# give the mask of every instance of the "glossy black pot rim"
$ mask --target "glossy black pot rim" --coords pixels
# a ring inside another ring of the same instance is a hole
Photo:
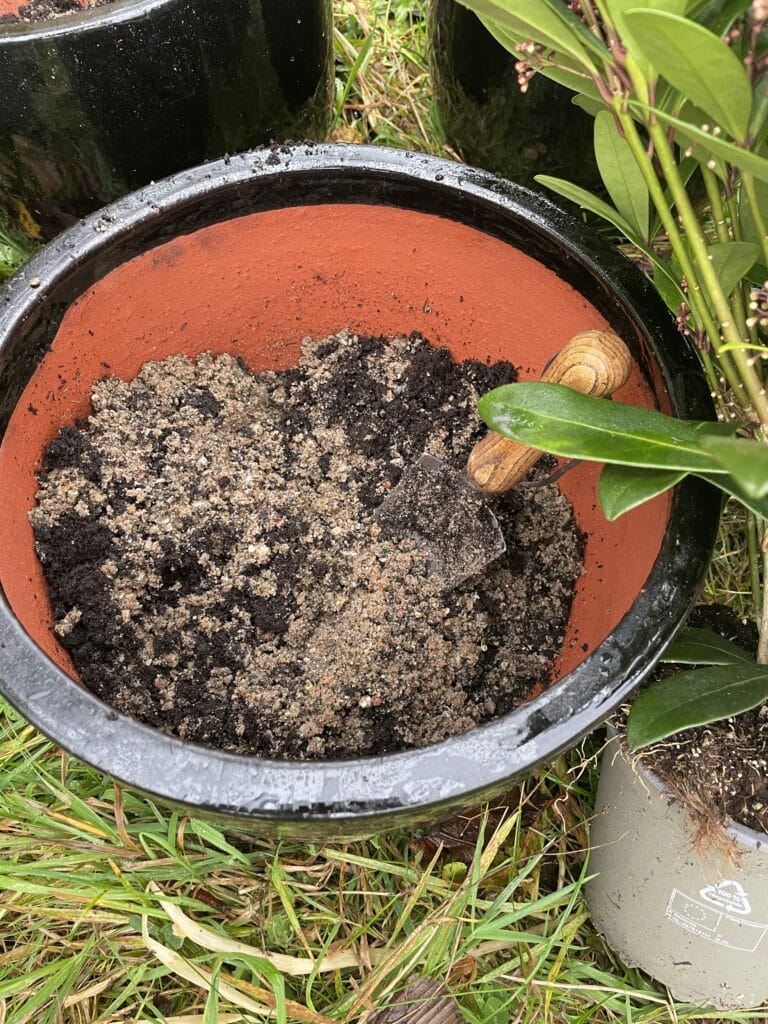
[[[667,533],[646,585],[610,637],[553,688],[501,719],[431,747],[378,757],[332,762],[271,762],[189,745],[120,715],[68,678],[41,652],[0,597],[0,688],[9,701],[31,722],[66,750],[136,790],[192,809],[285,824],[304,822],[363,832],[469,802],[554,759],[609,716],[646,675],[683,620],[699,590],[714,543],[720,500],[711,487],[691,478],[677,488]],[[150,247],[204,225],[271,208],[339,202],[365,202],[436,213],[526,245],[529,252],[549,251],[566,278],[570,274],[590,283],[584,293],[610,321],[636,322],[649,348],[658,354],[674,410],[683,418],[709,417],[712,406],[692,347],[676,332],[671,316],[641,274],[621,255],[541,196],[487,173],[439,159],[401,151],[362,146],[304,145],[250,153],[185,171],[116,202],[47,245],[0,293],[0,352],[40,314],[40,303],[52,296],[46,315],[55,324],[73,298],[111,269]]]
[[[65,37],[70,37],[108,26],[116,26],[142,16],[150,15],[156,10],[179,2],[179,0],[113,0],[113,2],[101,7],[88,8],[45,20],[30,22],[7,23],[0,26],[0,45],[36,41],[48,42]]]

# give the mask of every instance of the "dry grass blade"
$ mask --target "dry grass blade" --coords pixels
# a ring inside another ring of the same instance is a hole
[[[360,968],[359,959],[353,950],[328,954],[319,960],[275,954],[233,939],[228,939],[194,921],[175,904],[162,899],[157,899],[160,905],[174,925],[174,932],[181,938],[189,939],[205,949],[223,954],[239,954],[260,958],[267,961],[284,974],[295,977],[305,976],[317,972],[334,972],[347,968]],[[158,893],[160,889],[152,882],[149,888],[151,892]],[[369,952],[384,954],[385,950]]]
[[[122,969],[111,973],[101,980],[80,991],[73,993],[64,999],[61,1006],[66,1009],[92,998],[98,995],[109,988],[116,980],[124,975],[125,971]]]
[[[159,961],[184,980],[209,992],[213,984],[213,972],[193,965],[168,947],[151,938],[149,934],[147,918],[142,917],[142,940],[147,948]],[[219,982],[219,993],[235,1005],[261,1016],[275,1017],[274,1008],[257,1002],[223,982]],[[152,1024],[147,1021],[139,1024]]]

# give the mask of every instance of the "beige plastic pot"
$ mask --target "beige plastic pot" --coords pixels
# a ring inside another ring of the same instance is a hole
[[[610,946],[627,965],[640,967],[668,987],[674,999],[731,1010],[768,1004],[768,836],[734,824],[710,841],[701,841],[695,817],[649,771],[632,762],[614,734],[604,752],[591,837],[590,873],[596,875],[586,886],[586,899],[595,924]]]

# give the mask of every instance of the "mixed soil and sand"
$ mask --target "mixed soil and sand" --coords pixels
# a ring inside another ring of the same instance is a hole
[[[378,753],[434,743],[509,711],[547,680],[561,645],[576,580],[581,573],[583,543],[568,503],[554,484],[520,489],[493,505],[507,542],[507,552],[482,574],[447,592],[429,569],[427,555],[412,538],[379,527],[373,514],[406,467],[427,451],[460,469],[484,428],[475,411],[479,394],[516,377],[511,364],[457,363],[418,336],[385,341],[345,333],[306,344],[296,368],[254,375],[242,361],[225,355],[147,363],[132,383],[111,377],[95,383],[89,420],[63,429],[46,453],[36,509],[30,514],[55,609],[56,631],[87,686],[120,711],[189,741],[272,758],[328,758]]]

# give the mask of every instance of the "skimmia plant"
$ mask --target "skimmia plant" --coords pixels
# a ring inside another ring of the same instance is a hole
[[[768,697],[768,311],[768,0],[490,0],[458,0],[479,15],[493,35],[517,57],[518,79],[524,91],[532,74],[543,74],[575,92],[574,102],[593,114],[595,154],[609,201],[560,179],[540,175],[537,181],[609,222],[631,245],[684,334],[696,343],[717,409],[718,422],[683,422],[654,411],[586,397],[556,384],[526,383],[499,388],[481,399],[480,415],[496,431],[541,449],[572,458],[606,462],[599,481],[599,499],[609,520],[676,485],[687,473],[700,476],[746,507],[756,617],[761,634],[756,661],[726,642],[702,631],[687,631],[667,654],[668,660],[701,666],[651,686],[634,704],[627,731],[631,747],[642,746],[690,726],[718,720],[756,706]]]

